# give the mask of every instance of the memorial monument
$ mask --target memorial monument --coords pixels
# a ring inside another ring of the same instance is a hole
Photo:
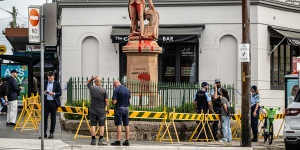
[[[152,0],[148,0],[148,6],[147,8],[145,0],[129,0],[128,7],[129,15],[131,22],[130,33],[128,43],[122,49],[123,52],[126,53],[127,59],[127,78],[130,80],[158,81],[158,54],[162,52],[162,48],[157,44],[156,40],[158,39],[159,19],[159,14],[156,10],[153,4]],[[143,23],[146,21],[148,24]]]

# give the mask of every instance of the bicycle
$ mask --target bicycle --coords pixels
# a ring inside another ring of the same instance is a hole
[[[273,141],[274,133],[273,123],[275,118],[276,112],[280,110],[280,107],[273,107],[275,108],[270,107],[266,107],[262,106],[262,110],[263,110],[267,111],[263,114],[267,114],[265,116],[265,120],[263,128],[264,143],[268,140],[269,145],[271,145]]]

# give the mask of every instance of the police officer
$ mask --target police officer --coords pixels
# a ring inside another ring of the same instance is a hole
[[[219,79],[216,79],[215,82],[215,84],[212,90],[211,89],[211,93],[212,99],[213,109],[215,113],[216,114],[220,114],[221,112],[221,108],[222,108],[220,96],[221,83]],[[219,130],[219,121],[214,121],[212,126],[213,130],[212,129],[213,135],[215,140],[219,140],[217,139],[217,135]]]
[[[256,85],[253,85],[250,90],[251,94],[251,125],[253,136],[252,142],[257,142],[258,140],[257,135],[258,137],[258,127],[259,111],[260,108],[259,105],[260,100],[259,93],[258,89]]]
[[[202,113],[202,111],[205,115],[207,112],[209,108],[211,112],[214,113],[214,110],[213,110],[211,98],[208,93],[208,87],[210,85],[206,82],[202,82],[201,87],[202,88],[198,90],[194,97],[194,104],[196,107],[196,112],[198,113]]]

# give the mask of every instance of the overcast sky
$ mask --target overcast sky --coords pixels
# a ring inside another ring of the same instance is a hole
[[[11,11],[13,6],[15,6],[17,10],[18,14],[17,19],[17,23],[22,27],[27,27],[27,26],[28,6],[33,5],[40,5],[46,2],[46,0],[0,0],[0,8],[10,11]],[[12,19],[11,15],[8,13],[0,9],[0,32],[1,30],[0,37],[0,45],[7,45],[5,46],[9,49],[11,49],[11,47],[10,45],[2,33],[3,30],[7,27],[8,27],[9,23]],[[11,51],[7,53],[11,54]],[[49,2],[52,0],[48,0]]]

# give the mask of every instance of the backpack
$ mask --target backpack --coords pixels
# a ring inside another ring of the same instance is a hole
[[[228,104],[227,107],[228,114],[229,116],[233,115],[235,112],[234,113],[234,108],[232,106],[230,101],[228,101],[229,106]]]
[[[202,109],[204,113],[206,113],[208,109],[208,104],[206,94],[206,92],[202,90],[198,90],[196,94],[197,110],[201,112]]]

